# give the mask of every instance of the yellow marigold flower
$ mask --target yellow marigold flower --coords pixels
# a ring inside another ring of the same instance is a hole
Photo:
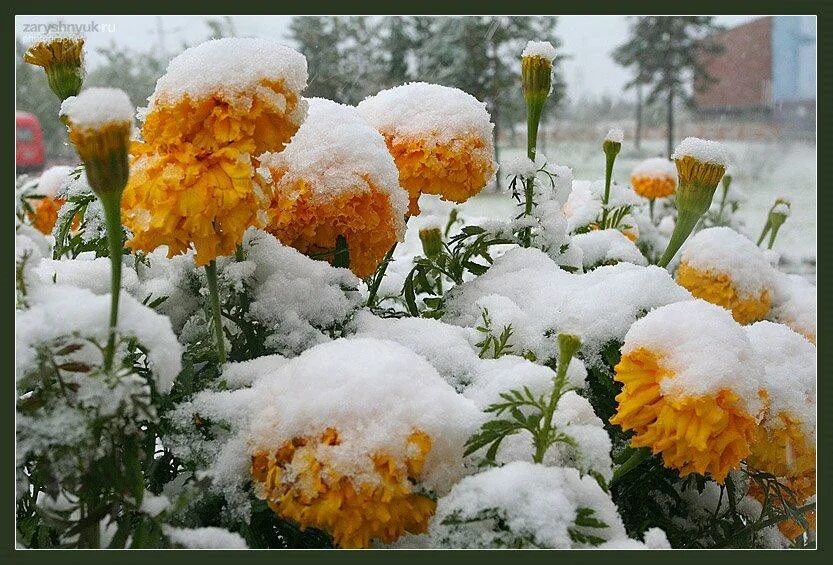
[[[769,313],[772,303],[774,271],[765,256],[752,242],[730,228],[718,227],[701,231],[691,238],[684,248],[676,275],[677,282],[697,297],[730,310],[736,321],[742,324],[748,324],[765,318]]]
[[[403,237],[407,195],[399,185],[396,167],[380,134],[367,125],[355,109],[323,99],[311,99],[309,116],[285,150],[278,154],[270,153],[261,156],[263,182],[272,187],[273,197],[268,213],[269,219],[267,230],[283,243],[311,256],[328,256],[331,260],[338,236],[344,236],[349,250],[350,269],[361,278],[371,275],[392,245]]]
[[[661,454],[665,466],[679,470],[682,476],[690,473],[707,474],[720,482],[749,455],[756,427],[758,376],[751,347],[742,330],[725,311],[702,301],[697,300],[677,303],[657,309],[635,323],[626,335],[621,360],[616,366],[614,379],[625,386],[617,397],[617,413],[609,421],[635,433],[630,443],[634,447],[649,447],[654,454]]]
[[[463,202],[483,189],[494,176],[496,169],[494,160],[493,125],[484,104],[459,89],[425,83],[410,83],[377,93],[358,104],[359,111],[382,134],[399,171],[399,180],[410,196],[409,215],[419,214],[418,200],[421,194],[436,194],[446,201]]]
[[[165,75],[159,79],[145,115],[142,134],[145,141],[160,148],[186,143],[196,148],[199,153],[212,153],[230,144],[254,155],[269,151],[280,151],[295,133],[304,117],[306,106],[300,95],[307,81],[306,61],[300,53],[269,40],[245,38],[226,38],[206,42],[196,47],[188,49],[171,61]]]
[[[48,235],[52,233],[53,228],[57,220],[59,211],[64,202],[62,199],[49,196],[45,196],[35,201],[31,201],[32,213],[29,214],[29,218],[33,226],[40,232]]]
[[[83,63],[83,38],[58,37],[45,41],[35,43],[25,52],[23,60],[28,63],[39,66],[45,70],[50,88],[61,100],[77,95],[82,85],[84,72]]]
[[[630,182],[635,193],[649,200],[666,197],[673,195],[677,186],[677,171],[673,162],[663,158],[652,158],[642,162],[633,169],[630,176]]]
[[[768,472],[778,477],[791,477],[803,474],[810,470],[815,470],[815,447],[806,436],[799,422],[791,415],[782,411],[774,417],[769,418],[757,428],[756,434],[751,453],[747,460],[748,464],[756,469]]]
[[[151,251],[161,245],[167,245],[170,257],[184,252],[192,246],[196,252],[195,262],[200,267],[219,257],[233,253],[247,228],[254,225],[261,227],[265,224],[265,208],[268,204],[268,197],[254,182],[254,168],[249,154],[232,145],[198,158],[199,150],[190,144],[183,144],[175,150],[159,153],[146,144],[136,142],[133,148],[132,175],[122,197],[123,224],[133,232],[133,238],[126,244],[133,250]]]
[[[406,532],[424,533],[437,505],[432,499],[412,491],[411,483],[418,480],[426,456],[431,448],[431,438],[422,431],[414,431],[407,439],[407,456],[404,461],[398,461],[384,453],[371,454],[369,462],[372,466],[371,477],[361,479],[344,475],[327,462],[327,454],[341,443],[338,430],[329,427],[318,437],[296,437],[273,452],[259,451],[252,458],[252,472],[259,494],[278,515],[296,521],[302,528],[313,527],[328,531],[339,546],[346,548],[364,548],[370,545],[371,540],[379,539],[386,543],[392,542]]]

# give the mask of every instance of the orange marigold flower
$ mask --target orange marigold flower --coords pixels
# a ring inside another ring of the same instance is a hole
[[[679,267],[676,276],[677,282],[697,297],[730,310],[736,321],[742,324],[748,324],[765,318],[771,309],[774,271],[763,252],[748,239],[726,226],[703,230],[692,237],[684,246]]]
[[[407,196],[399,185],[397,170],[380,134],[367,125],[355,109],[323,99],[311,99],[308,118],[283,153],[261,155],[262,166],[258,171],[272,189],[273,197],[268,213],[269,219],[267,230],[282,242],[308,255],[331,257],[339,235],[346,239],[350,260],[350,268],[357,276],[364,277],[371,275],[392,245],[403,238]]]
[[[633,447],[649,447],[654,454],[661,454],[665,465],[685,475],[693,472],[710,475],[719,483],[749,455],[756,427],[756,415],[760,404],[757,394],[759,383],[758,371],[752,361],[752,349],[742,330],[725,311],[702,301],[696,300],[672,304],[655,310],[634,324],[626,336],[621,361],[616,365],[614,379],[625,386],[617,397],[617,412],[610,421],[636,433],[630,441]]]
[[[264,226],[268,197],[254,182],[254,168],[249,154],[231,145],[205,156],[197,157],[198,149],[188,143],[160,154],[146,144],[135,142],[133,148],[131,175],[122,197],[123,224],[132,231],[134,237],[126,244],[133,250],[151,251],[161,245],[167,245],[169,256],[183,253],[192,246],[196,252],[195,262],[199,266],[206,265],[219,256],[232,254],[249,226]]]
[[[631,173],[630,180],[634,192],[643,197],[651,200],[670,196],[674,194],[677,186],[677,170],[673,162],[663,158],[650,158],[637,165]]]
[[[494,158],[493,125],[484,104],[459,89],[425,83],[410,83],[383,91],[361,102],[357,107],[369,122],[382,134],[399,171],[400,184],[408,191],[410,199],[409,214],[419,214],[418,200],[421,194],[436,194],[446,201],[463,202],[483,189],[493,179],[496,169]]]
[[[160,148],[185,143],[192,145],[200,153],[211,153],[233,143],[240,150],[256,155],[266,151],[280,151],[297,130],[304,117],[306,106],[300,95],[307,81],[306,60],[300,53],[269,40],[245,38],[226,38],[206,42],[196,47],[188,49],[171,61],[165,75],[159,79],[145,115],[142,134],[145,141]]]
[[[328,531],[339,546],[346,548],[368,548],[372,539],[379,539],[386,543],[392,542],[406,532],[424,533],[437,504],[431,499],[413,491],[412,485],[418,478],[432,442],[428,434],[416,430],[408,436],[405,461],[399,461],[384,453],[371,454],[369,463],[373,468],[362,478],[344,475],[327,460],[341,442],[337,428],[328,428],[318,437],[297,437],[285,443],[273,452],[259,451],[253,456],[251,471],[258,493],[278,515],[296,521],[302,528],[313,527]]]
[[[45,196],[37,200],[31,201],[32,213],[29,214],[29,218],[33,226],[42,233],[49,235],[51,234],[58,217],[58,213],[64,202],[62,199],[49,196]]]

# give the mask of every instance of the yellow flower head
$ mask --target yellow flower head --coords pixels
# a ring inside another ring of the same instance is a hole
[[[83,82],[83,51],[84,39],[80,37],[73,38],[67,37],[58,37],[49,40],[35,43],[26,51],[23,58],[25,62],[44,68],[50,87],[61,100],[77,95]]]
[[[742,324],[747,324],[763,319],[768,315],[772,303],[774,271],[762,251],[744,236],[727,227],[719,227],[703,230],[690,239],[683,249],[681,260],[676,276],[677,282],[697,297],[730,310],[736,321]]]
[[[369,455],[369,476],[361,479],[342,474],[328,462],[330,449],[341,444],[338,429],[328,428],[318,437],[297,437],[285,443],[273,452],[259,451],[252,457],[252,474],[258,493],[278,515],[296,521],[302,528],[313,527],[329,532],[339,546],[346,548],[366,548],[374,538],[389,544],[406,532],[418,534],[426,531],[429,518],[433,515],[436,504],[432,499],[413,491],[412,484],[418,480],[426,456],[431,448],[431,438],[423,432],[415,431],[408,436],[406,450],[409,456],[400,461],[383,452]]]
[[[392,245],[403,237],[407,195],[399,185],[396,167],[380,134],[368,126],[354,108],[321,99],[311,99],[308,118],[283,153],[261,155],[262,165],[259,171],[273,192],[267,230],[282,242],[308,255],[331,258],[338,236],[344,236],[349,250],[350,268],[357,276],[364,277],[371,275]]]
[[[677,171],[673,162],[663,158],[651,158],[642,162],[633,169],[630,176],[630,182],[635,193],[649,200],[666,197],[673,195],[677,186]]]
[[[632,326],[625,338],[621,361],[616,365],[614,379],[625,386],[617,397],[617,412],[610,422],[635,433],[630,444],[635,447],[649,447],[654,454],[661,454],[665,466],[679,470],[681,475],[692,473],[707,474],[720,482],[749,455],[756,428],[756,415],[761,404],[758,397],[759,369],[755,364],[751,347],[742,330],[726,311],[699,300],[677,303],[654,310]]]
[[[221,256],[233,254],[246,229],[253,225],[261,227],[265,224],[265,208],[268,204],[268,196],[254,183],[254,169],[249,154],[238,150],[235,146],[229,146],[205,156],[198,157],[198,149],[187,143],[161,154],[146,144],[135,142],[133,148],[132,173],[122,199],[123,223],[134,235],[126,245],[134,250],[151,251],[161,245],[167,245],[169,256],[183,253],[192,246],[196,252],[195,262],[200,267]]]
[[[30,190],[23,186],[23,197],[27,201],[31,211],[27,211],[27,215],[33,227],[45,234],[51,234],[58,217],[59,211],[64,202],[58,195],[62,187],[69,179],[73,169],[67,166],[56,166],[46,169],[30,187],[35,187]],[[76,223],[78,218],[74,218]]]
[[[129,175],[128,154],[134,109],[126,93],[119,89],[107,88],[91,88],[83,91],[77,96],[72,96],[63,101],[59,112],[67,125],[70,139],[85,166],[85,173],[90,185],[98,195],[119,195],[126,184]]]
[[[61,199],[49,196],[44,197],[30,202],[32,207],[32,213],[29,214],[29,218],[33,226],[42,233],[47,235],[51,234],[58,217],[58,212],[65,201]]]
[[[446,201],[463,202],[483,189],[494,176],[496,170],[492,133],[494,127],[484,105],[471,96],[458,89],[426,83],[409,83],[379,93],[366,99],[358,105],[359,112],[382,134],[399,171],[399,180],[410,196],[409,213],[414,216],[419,213],[418,200],[421,194],[436,194]]]
[[[306,60],[300,53],[269,40],[244,38],[226,38],[206,42],[196,47],[188,49],[171,61],[165,74],[159,80],[149,102],[142,129],[143,140],[161,149],[185,143],[192,145],[200,154],[213,152],[233,143],[240,150],[256,155],[266,151],[280,151],[297,130],[304,116],[306,107],[300,95],[307,81]]]

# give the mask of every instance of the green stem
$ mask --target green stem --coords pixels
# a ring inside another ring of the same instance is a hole
[[[635,450],[629,458],[620,466],[615,470],[611,481],[611,485],[620,480],[625,475],[634,469],[651,455],[651,451],[647,448],[643,447]]]
[[[235,250],[235,259],[237,262],[241,262],[245,261],[246,257],[244,249],[242,244],[238,244]]]
[[[217,352],[219,364],[224,364],[226,360],[226,356],[224,336],[222,325],[222,318],[218,287],[218,278],[217,274],[216,261],[211,261],[205,268],[210,299]]]
[[[693,230],[700,218],[699,214],[690,212],[684,209],[679,209],[678,214],[677,221],[669,243],[663,255],[657,264],[660,267],[666,268]]]
[[[112,369],[115,351],[115,340],[116,336],[121,285],[122,261],[123,244],[122,239],[122,228],[120,216],[120,197],[116,194],[101,194],[102,207],[104,212],[109,254],[111,265],[111,302],[107,344],[104,353],[104,369],[108,372]]]
[[[540,120],[543,109],[543,104],[527,104],[527,157],[534,163],[536,158],[537,150],[537,138]],[[532,214],[534,202],[534,175],[524,180],[524,192],[525,200],[524,215],[529,216]],[[530,247],[532,237],[531,228],[528,227],[523,230],[522,241],[524,247]]]
[[[764,226],[764,227],[757,241],[757,245],[760,246],[763,241],[764,241],[765,237],[770,230],[772,226],[770,220],[768,219]]]
[[[773,225],[770,234],[770,236],[768,244],[768,249],[770,249],[771,250],[774,244],[776,238],[781,226],[781,224],[776,224],[778,225]]]
[[[550,439],[552,431],[552,418],[567,381],[567,372],[570,362],[581,346],[581,342],[576,336],[568,334],[558,334],[559,352],[558,364],[553,383],[553,387],[550,398],[542,418],[542,427],[536,442],[536,451],[533,462],[542,463],[546,452],[550,445]]]
[[[649,200],[649,217],[652,223],[654,222],[654,221],[655,199],[653,198]]]
[[[613,154],[606,152],[605,187],[603,199],[602,218],[600,229],[606,229],[607,227],[608,206],[613,168],[616,156]]]
[[[373,277],[369,291],[367,302],[367,306],[374,306],[380,285],[385,275],[388,265],[391,261],[396,248],[399,242],[396,242],[388,251]]]
[[[722,196],[719,210],[717,215],[716,224],[721,225],[722,217],[726,202],[728,193],[728,187],[724,181],[723,188],[723,192]]]

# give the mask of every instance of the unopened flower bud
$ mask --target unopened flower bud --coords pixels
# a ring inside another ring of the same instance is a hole
[[[419,236],[422,243],[423,251],[428,258],[435,258],[441,253],[443,244],[441,231],[439,227],[428,227],[419,230]]]

